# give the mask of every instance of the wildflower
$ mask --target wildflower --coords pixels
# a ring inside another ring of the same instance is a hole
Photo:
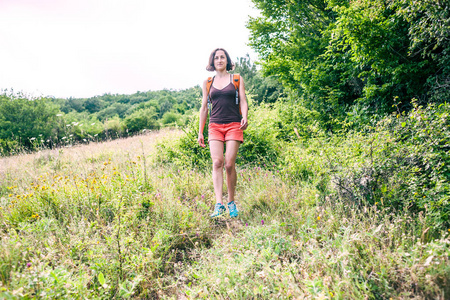
[[[248,227],[248,223],[246,223],[246,227]]]
[[[30,268],[32,264],[29,262],[27,264],[27,268]]]
[[[261,225],[264,225],[264,220],[261,220]]]
[[[205,197],[206,196],[202,195],[201,198],[204,199]]]
[[[320,220],[322,218],[319,216],[318,215],[317,220]]]

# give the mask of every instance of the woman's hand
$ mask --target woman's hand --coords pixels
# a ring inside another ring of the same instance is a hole
[[[241,120],[240,129],[245,130],[247,129],[248,123],[246,118],[242,118]]]
[[[200,146],[204,148],[205,147],[206,147],[205,143],[204,142],[204,137],[202,133],[199,133],[198,138],[198,142]]]

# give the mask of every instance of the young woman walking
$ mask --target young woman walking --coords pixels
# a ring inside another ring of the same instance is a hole
[[[238,211],[234,201],[237,178],[235,163],[238,150],[240,145],[243,141],[243,130],[247,129],[247,124],[248,105],[246,99],[244,82],[240,74],[236,79],[239,84],[236,88],[234,82],[233,75],[227,72],[234,69],[234,64],[231,60],[227,51],[221,48],[217,48],[211,53],[208,64],[206,68],[209,71],[215,71],[215,76],[211,79],[212,83],[208,84],[208,79],[203,84],[203,92],[202,105],[200,109],[200,120],[198,138],[198,142],[201,147],[206,147],[203,132],[208,114],[208,103],[210,107],[210,120],[208,128],[209,144],[213,167],[212,174],[216,202],[214,211],[211,217],[216,217],[225,213],[226,209],[223,203],[222,197],[223,179],[223,169],[225,166],[228,195],[227,207],[228,206],[230,217],[238,217]]]

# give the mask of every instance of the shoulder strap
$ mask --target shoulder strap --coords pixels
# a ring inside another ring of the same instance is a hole
[[[240,104],[239,103],[239,93],[240,79],[240,75],[238,74],[233,74],[233,82],[236,92],[236,105]],[[241,108],[239,107],[240,114],[242,115]]]
[[[233,81],[232,79],[236,92],[236,105],[240,104],[239,103],[239,91],[240,75],[238,74],[233,74]]]
[[[214,77],[209,77],[207,78],[206,87],[207,99],[208,103],[208,107],[210,111],[210,115],[211,114],[212,106],[212,104],[210,96],[210,90],[214,80]]]
[[[206,91],[209,98],[210,89],[214,79],[214,77],[208,77],[207,80],[206,87]]]
[[[240,89],[239,88],[240,79],[240,75],[238,74],[233,74],[233,83],[235,87],[236,90]]]

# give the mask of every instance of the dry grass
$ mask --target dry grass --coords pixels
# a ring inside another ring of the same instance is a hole
[[[182,131],[166,129],[147,133],[128,138],[119,139],[97,143],[92,143],[61,148],[44,150],[33,153],[26,153],[9,157],[0,157],[0,181],[4,186],[6,182],[10,185],[19,185],[24,182],[28,182],[37,178],[44,173],[57,173],[58,170],[67,169],[75,173],[80,172],[87,171],[103,163],[102,159],[110,159],[119,163],[131,158],[134,159],[138,156],[142,156],[143,152],[148,156],[155,154],[155,145],[163,139],[174,139],[181,135]]]
[[[422,223],[422,216],[417,220],[408,214],[390,214],[375,206],[356,207],[332,197],[321,197],[315,181],[295,183],[285,178],[282,172],[272,171],[259,167],[240,167],[237,194],[240,217],[236,220],[213,221],[209,219],[214,200],[210,174],[169,165],[154,165],[155,143],[176,139],[182,134],[178,131],[161,131],[126,139],[2,158],[0,175],[0,298],[19,299],[71,298],[76,299],[116,299],[129,298],[142,299],[175,298],[206,299],[385,299],[389,298],[444,299],[448,298],[450,241],[448,235],[425,244],[416,233],[426,229]]]

